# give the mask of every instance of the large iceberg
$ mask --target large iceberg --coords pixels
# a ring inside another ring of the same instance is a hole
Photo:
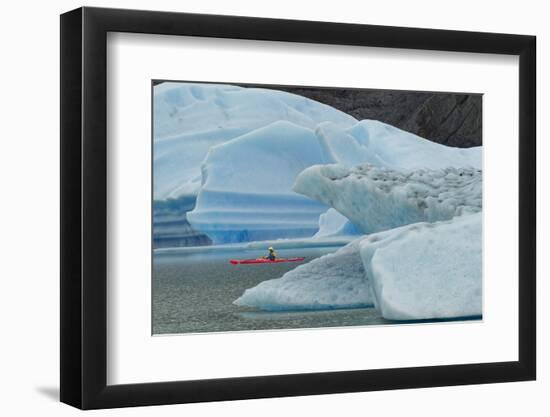
[[[331,170],[336,172],[337,168],[322,165],[336,163],[341,171],[359,161],[377,165],[383,169],[402,164],[406,167],[415,167],[408,152],[415,152],[419,159],[414,161],[438,169],[440,165],[455,166],[479,166],[480,149],[453,149],[428,141],[396,128],[373,121],[362,121],[347,130],[332,122],[320,123],[315,130],[286,121],[278,121],[210,149],[202,165],[202,183],[195,208],[187,217],[193,227],[209,236],[215,244],[283,238],[291,238],[312,236],[323,237],[356,233],[359,223],[336,205],[337,210],[351,221],[327,212],[324,217],[319,217],[327,207],[303,197],[307,196],[329,206],[333,205],[330,199],[326,201],[315,194],[318,188],[306,180],[316,169],[323,174]],[[463,172],[443,172],[449,182],[455,173],[458,178]],[[410,222],[397,218],[393,227]],[[303,195],[293,192],[292,187],[299,173],[302,180],[298,179],[294,190]],[[463,170],[466,176],[471,172],[479,172],[474,168]],[[439,219],[419,216],[418,221]],[[394,150],[393,160],[388,150]],[[383,229],[370,228],[369,232]],[[425,178],[425,183],[434,178]],[[404,177],[403,181],[413,180]]]
[[[202,175],[208,173],[213,177],[233,166],[233,173],[250,162],[252,156],[248,148],[235,145],[230,159],[219,156],[227,148],[216,148],[233,140],[248,143],[251,135],[261,140],[263,130],[272,125],[271,132],[286,121],[288,129],[281,129],[268,145],[270,154],[256,153],[254,157],[271,159],[289,157],[300,167],[305,167],[304,163],[321,163],[320,159],[310,159],[311,148],[319,155],[319,144],[309,142],[309,148],[291,146],[296,154],[290,154],[290,148],[278,151],[292,140],[300,140],[304,129],[311,133],[320,122],[328,122],[340,127],[349,127],[357,122],[354,118],[331,107],[297,95],[274,90],[214,84],[178,83],[165,82],[154,86],[153,106],[154,212],[154,237],[155,247],[208,244],[213,240],[218,243],[287,237],[299,237],[310,236],[316,232],[318,216],[326,208],[290,191],[291,183],[285,193],[271,189],[288,173],[281,171],[260,170],[256,172],[247,171],[251,177],[235,176],[232,185],[218,193],[209,186],[204,191],[194,215],[195,225],[188,223],[187,212],[195,207],[199,190],[207,181]],[[282,215],[273,221],[277,210],[282,210]],[[253,192],[244,191],[256,182]],[[297,136],[286,136],[292,130]],[[208,236],[198,229],[204,229]],[[206,168],[201,171],[203,162]]]
[[[318,217],[328,209],[325,205],[292,191],[292,187],[298,174],[308,167],[323,162],[321,151],[313,131],[285,121],[279,121],[253,131],[233,140],[211,148],[202,166],[202,183],[195,209],[187,214],[187,218],[194,228],[208,235],[217,244],[270,239],[312,236],[318,229]]]
[[[471,166],[479,168],[481,157],[480,148],[466,149],[449,148],[380,122],[369,120],[358,122],[352,117],[331,107],[297,95],[275,90],[214,84],[170,83],[166,82],[154,87],[154,200],[176,200],[197,197],[194,208],[174,233],[205,235],[216,244],[275,239],[335,235],[352,232],[356,225],[328,213],[323,219],[319,216],[329,208],[292,191],[292,184],[300,172],[311,165],[336,163],[348,168],[361,162],[388,168],[440,168],[450,166]],[[341,222],[339,230],[328,230],[336,226],[335,221]]]
[[[246,291],[235,303],[267,310],[291,309],[346,308],[374,304],[384,318],[395,320],[408,320],[480,316],[482,312],[481,294],[482,272],[481,251],[482,233],[481,172],[474,168],[426,169],[400,172],[367,164],[349,169],[341,165],[314,166],[301,173],[294,188],[337,209],[369,235],[360,237],[335,253],[322,257],[288,272],[281,278],[264,282]]]
[[[238,305],[258,308],[264,310],[330,309],[375,306],[384,318],[392,320],[418,320],[482,316],[481,213],[459,217],[454,220],[432,223],[417,223],[361,237],[332,254],[325,255],[286,273],[282,278],[265,281],[255,287],[248,289],[234,303]]]
[[[353,117],[331,107],[304,97],[280,91],[257,88],[245,88],[231,85],[165,82],[155,86],[153,93],[153,105],[154,199],[159,200],[197,194],[201,185],[201,165],[211,147],[221,144],[278,121],[287,121],[297,126],[313,129],[321,122],[330,122],[341,127],[349,127],[358,122]]]

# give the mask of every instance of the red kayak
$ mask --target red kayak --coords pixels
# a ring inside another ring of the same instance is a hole
[[[284,258],[274,260],[264,259],[258,259],[236,260],[230,260],[229,262],[234,265],[239,264],[263,264],[290,262],[299,262],[304,260],[306,258],[302,257],[297,257],[293,258],[289,258],[283,259]]]

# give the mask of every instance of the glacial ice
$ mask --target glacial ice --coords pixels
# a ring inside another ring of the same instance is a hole
[[[212,84],[170,83],[154,86],[154,200],[175,200],[183,198],[197,198],[194,210],[187,214],[186,223],[173,233],[205,235],[215,244],[286,238],[300,238],[353,232],[353,222],[342,224],[342,230],[325,230],[326,226],[335,227],[331,219],[335,215],[328,213],[322,219],[318,216],[329,208],[292,191],[292,185],[298,173],[311,165],[337,163],[347,167],[367,162],[380,167],[399,168],[480,166],[481,148],[467,149],[451,148],[431,142],[386,124],[370,120],[358,122],[352,117],[331,107],[300,96],[274,90]]]
[[[153,248],[161,248],[183,246],[197,246],[210,245],[211,241],[207,236],[194,230],[187,220],[186,213],[194,208],[196,200],[194,196],[183,196],[178,199],[159,200],[153,201]]]
[[[384,318],[396,320],[433,319],[482,316],[482,213],[460,216],[450,221],[431,223],[419,223],[398,228],[365,237],[359,242],[360,252],[368,280],[372,287],[374,298],[374,303]]]
[[[473,316],[481,315],[482,148],[459,149],[437,144],[383,123],[371,120],[358,121],[343,112],[300,96],[274,90],[214,84],[166,83],[154,86],[154,191],[155,206],[154,238],[159,247],[174,241],[232,243],[261,246],[276,241],[278,247],[298,247],[315,242],[319,245],[348,242],[354,234],[366,233],[336,252],[299,266],[278,279],[263,282],[245,292],[235,303],[267,310],[345,308],[375,305],[386,319],[408,320]]]
[[[334,253],[325,255],[286,273],[281,278],[265,281],[247,291],[233,303],[242,306],[254,307],[265,311],[278,310],[329,309],[375,306],[384,318],[391,320],[419,320],[482,316],[482,288],[481,229],[482,213],[461,216],[449,221],[430,223],[417,223],[360,237]]]
[[[351,168],[340,165],[319,165],[308,168],[299,175],[294,186],[294,190],[334,208],[360,228],[363,233],[371,233],[389,229],[412,223],[426,221],[431,222],[450,219],[456,216],[481,211],[482,199],[482,176],[480,170],[472,168],[420,169],[401,172],[384,168],[379,168],[366,164]]]
[[[245,88],[231,85],[165,82],[154,86],[153,100],[154,182],[154,199],[159,200],[197,194],[201,184],[201,172],[200,167],[210,148],[226,142],[278,121],[287,121],[299,127],[306,127],[313,130],[318,123],[329,121],[340,127],[349,127],[357,122],[353,117],[331,107],[304,97],[280,91],[257,88]]]
[[[384,318],[394,320],[410,320],[481,316],[482,233],[481,171],[472,168],[421,169],[400,172],[367,164],[351,168],[340,165],[312,166],[298,176],[294,189],[331,206],[345,215],[335,219],[327,230],[348,218],[368,235],[360,237],[336,252],[317,259],[288,272],[281,278],[264,282],[246,291],[235,303],[265,310],[337,308],[349,308],[374,304]]]
[[[291,191],[296,176],[309,166],[323,162],[316,137],[312,130],[284,121],[279,121],[217,146],[211,147],[202,166],[202,184],[194,210],[187,214],[187,218],[195,230],[201,231],[210,237],[215,244],[311,236],[318,230],[318,220],[320,215],[328,209],[325,205]]]
[[[264,281],[255,287],[246,290],[242,296],[235,300],[234,304],[241,306],[255,307],[265,311],[284,310],[305,310],[347,308],[373,306],[371,290],[359,253],[358,240],[336,251],[336,253],[325,255],[286,273],[281,278]]]
[[[202,182],[196,207],[187,217],[194,228],[209,236],[215,244],[257,240],[268,240],[284,237],[291,238],[312,236],[317,233],[318,237],[357,232],[358,223],[344,211],[339,211],[351,221],[345,223],[330,213],[320,218],[323,206],[291,191],[298,174],[313,165],[339,162],[341,167],[350,167],[357,162],[375,163],[382,167],[390,167],[402,164],[406,167],[414,167],[414,161],[437,169],[440,165],[461,166],[472,166],[478,164],[480,149],[465,149],[450,148],[428,141],[388,125],[373,121],[363,121],[348,129],[349,133],[342,136],[343,128],[332,122],[320,123],[315,130],[286,121],[278,121],[211,148],[202,165]],[[295,188],[300,193],[331,206],[331,201],[323,201],[313,194],[316,189],[313,185],[311,189]],[[412,160],[407,152],[413,153],[419,157]],[[394,226],[405,224],[397,218]],[[383,146],[379,142],[379,135],[385,141]],[[369,232],[383,229],[371,228]],[[426,219],[421,216],[418,221]]]

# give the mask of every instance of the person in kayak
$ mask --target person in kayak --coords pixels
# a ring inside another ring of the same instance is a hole
[[[273,247],[269,247],[268,250],[269,251],[268,255],[263,258],[266,259],[267,259],[271,261],[275,261],[277,258],[277,254],[274,249]]]

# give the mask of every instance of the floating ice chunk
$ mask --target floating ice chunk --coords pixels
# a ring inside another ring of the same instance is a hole
[[[419,223],[371,235],[361,240],[359,247],[368,280],[372,287],[375,305],[386,319],[403,320],[469,317],[482,315],[482,212],[455,218],[450,221],[434,223]]]
[[[237,305],[253,307],[268,311],[277,310],[303,310],[347,308],[372,306],[373,301],[370,288],[358,250],[358,240],[331,254],[325,255],[286,273],[281,278],[265,281],[255,287],[246,290],[242,296],[233,302]]]
[[[372,166],[367,164],[349,168],[339,165],[326,165],[309,167],[299,175],[293,189],[298,192],[334,208],[355,224],[365,233],[371,233],[423,221],[431,222],[449,219],[455,216],[481,211],[482,174],[480,170],[469,168],[450,168],[434,170],[425,169],[401,172]]]

